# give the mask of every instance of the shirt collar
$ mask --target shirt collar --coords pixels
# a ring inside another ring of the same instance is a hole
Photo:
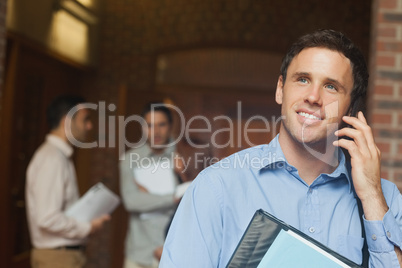
[[[52,134],[48,134],[46,137],[46,141],[58,148],[67,158],[71,157],[73,153],[73,149],[72,146],[65,141],[61,139],[61,138],[57,136]]]
[[[287,164],[287,162],[279,143],[278,136],[278,134],[268,145],[264,147],[263,156],[264,160],[261,169],[273,169],[281,167],[283,167],[283,165]]]
[[[297,170],[288,163],[279,143],[279,133],[265,148],[264,153],[263,153],[266,160],[260,170],[264,169],[268,169],[287,168]],[[339,149],[339,164],[335,170],[330,174],[322,174],[329,180],[336,179],[342,176],[345,176],[348,182],[349,186],[349,191],[353,191],[353,183],[350,175],[345,163],[346,163],[346,159],[343,151]]]
[[[330,174],[325,174],[328,178],[333,179],[340,178],[338,177],[345,176],[348,182],[349,188],[349,192],[352,192],[353,190],[353,183],[352,179],[350,175],[350,172],[347,167],[346,162],[347,161],[345,156],[342,150],[340,149],[338,150],[339,158],[339,163],[336,169]]]

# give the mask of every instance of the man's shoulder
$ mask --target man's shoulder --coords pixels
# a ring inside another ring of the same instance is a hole
[[[46,141],[42,143],[35,152],[33,158],[38,158],[53,159],[66,158],[66,157],[59,148],[51,143]]]
[[[64,164],[67,158],[57,147],[48,142],[43,142],[37,149],[33,155],[29,163],[27,171],[34,170],[35,170],[42,167],[53,167],[57,166],[62,165]]]

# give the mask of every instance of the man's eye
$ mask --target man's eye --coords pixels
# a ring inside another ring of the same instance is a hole
[[[303,83],[307,83],[308,82],[306,78],[299,78],[299,82]]]
[[[326,86],[328,89],[333,90],[337,90],[337,89],[334,85],[330,84]]]

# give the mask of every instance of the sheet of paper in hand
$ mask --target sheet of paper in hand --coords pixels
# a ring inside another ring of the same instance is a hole
[[[92,187],[75,203],[65,211],[65,214],[70,217],[74,218],[79,221],[88,222],[92,220],[105,214],[111,214],[116,208],[120,204],[120,200],[118,196],[106,187],[103,183],[99,182]]]
[[[134,177],[137,183],[146,188],[149,193],[160,195],[173,194],[175,190],[177,184],[177,180],[171,164],[166,163],[165,165],[162,163],[157,163],[160,165],[151,164],[146,166],[140,167],[134,169]]]

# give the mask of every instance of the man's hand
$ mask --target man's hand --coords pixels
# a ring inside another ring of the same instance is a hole
[[[90,234],[92,234],[102,229],[103,226],[105,222],[109,221],[111,219],[110,215],[102,215],[102,216],[91,221],[91,229]]]
[[[355,128],[346,127],[334,133],[339,137],[345,136],[352,138],[352,140],[340,139],[334,142],[334,145],[347,149],[351,157],[352,175],[353,182],[356,193],[362,202],[364,212],[366,220],[382,220],[388,209],[381,187],[381,177],[380,173],[381,159],[381,155],[380,151],[374,142],[374,138],[371,129],[368,125],[366,120],[362,112],[359,112],[357,117],[344,116],[343,121]]]
[[[162,254],[163,250],[163,246],[159,246],[161,247],[156,248],[153,253],[155,258],[159,261],[160,261]]]
[[[388,209],[382,190],[380,170],[381,162],[381,153],[375,143],[371,129],[368,125],[363,113],[359,112],[357,117],[344,116],[343,121],[355,128],[344,128],[334,133],[339,137],[344,136],[352,138],[353,140],[340,139],[334,142],[334,145],[347,149],[351,157],[352,175],[353,182],[356,193],[362,202],[364,212],[364,216],[367,220],[376,221],[374,220],[382,221]],[[401,249],[395,246],[395,251],[399,262],[402,266],[402,254]]]
[[[137,185],[137,186],[139,190],[140,191],[145,193],[149,193],[150,192],[146,189],[148,188],[146,188],[137,182],[134,183]]]

